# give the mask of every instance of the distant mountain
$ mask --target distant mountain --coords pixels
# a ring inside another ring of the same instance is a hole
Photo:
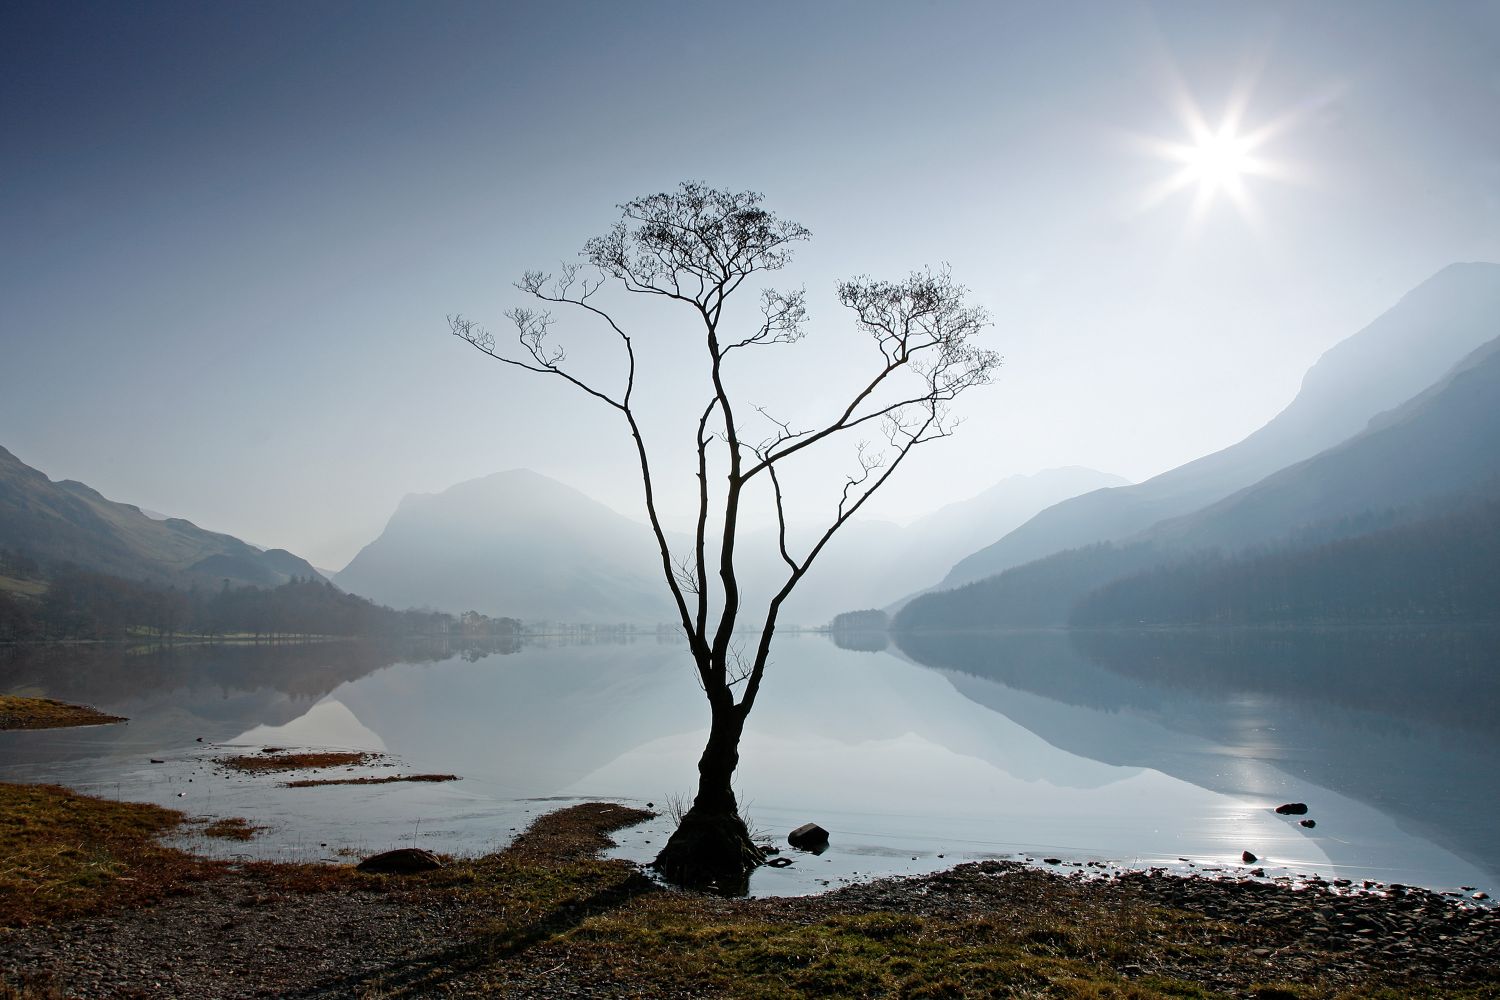
[[[662,577],[655,543],[647,526],[627,518],[560,482],[527,470],[513,470],[462,483],[437,494],[408,495],[400,503],[381,535],[367,546],[334,578],[339,586],[382,603],[400,607],[429,607],[452,612],[475,610],[489,615],[566,622],[651,624],[676,620]]]
[[[512,470],[454,486],[440,494],[405,497],[382,534],[333,578],[340,587],[392,606],[430,606],[453,613],[471,609],[494,615],[573,622],[650,624],[677,621],[662,575],[657,545],[647,525],[621,515],[564,484],[528,470]],[[828,547],[780,613],[781,624],[822,625],[843,610],[882,603],[936,579],[957,555],[1004,533],[1052,501],[1122,479],[1087,469],[1069,468],[1009,478],[972,499],[953,504],[906,527],[880,521],[852,520]],[[769,530],[743,534],[738,548],[743,622],[756,623],[786,573]],[[682,535],[668,534],[674,553],[686,556],[690,542]],[[811,529],[792,526],[793,549],[809,541]]]
[[[823,625],[840,613],[858,609],[883,607],[939,581],[958,559],[982,545],[997,540],[1050,505],[1086,492],[1129,482],[1118,476],[1082,467],[1065,467],[1005,478],[972,498],[952,503],[903,527],[885,522],[851,520],[833,540],[783,610],[782,621]],[[775,552],[770,537],[753,539],[751,551]],[[757,564],[756,577],[772,572],[774,566]]]
[[[295,576],[312,578],[319,575],[308,562],[280,548],[263,551],[229,535],[207,531],[181,518],[155,519],[134,506],[109,500],[79,481],[53,481],[0,446],[0,548],[18,551],[46,563],[72,563],[84,568],[135,580],[143,579],[182,585],[197,583],[214,586],[226,579],[235,584],[275,587]]]
[[[1168,564],[1190,554],[1213,549],[1229,553],[1272,543],[1313,546],[1414,519],[1401,511],[1420,511],[1423,504],[1449,505],[1500,495],[1500,341],[1498,337],[1469,355],[1432,386],[1400,406],[1371,420],[1363,432],[1199,511],[1165,521],[1118,544],[1102,544],[1061,552],[952,591],[925,595],[903,608],[896,621],[897,628],[1067,624],[1075,607],[1090,591],[1126,576]]]
[[[1068,549],[1127,538],[1163,520],[1184,515],[1215,502],[1287,466],[1310,457],[1360,431],[1372,417],[1413,397],[1500,330],[1500,265],[1485,263],[1452,264],[1416,288],[1371,324],[1326,352],[1307,374],[1294,401],[1264,427],[1237,444],[1133,486],[1099,490],[1051,506],[1003,538],[957,563],[939,585],[947,590]]]

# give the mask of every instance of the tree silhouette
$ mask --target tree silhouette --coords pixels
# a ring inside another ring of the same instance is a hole
[[[668,878],[686,884],[739,887],[763,857],[739,815],[732,785],[743,727],[760,691],[780,608],[835,534],[891,476],[914,447],[950,435],[955,425],[948,406],[962,391],[988,382],[1000,359],[972,342],[989,320],[944,269],[918,271],[895,283],[859,277],[838,284],[837,297],[873,344],[871,376],[820,424],[798,430],[759,407],[741,406],[725,376],[737,353],[749,348],[791,344],[803,338],[805,292],[760,288],[755,318],[732,332],[727,304],[754,274],[782,269],[810,231],[761,208],[761,194],[735,193],[687,181],[673,191],[641,197],[620,206],[622,217],[607,233],[586,242],[579,263],[565,263],[555,275],[532,270],[516,286],[536,303],[506,312],[516,331],[515,347],[503,349],[487,329],[461,316],[449,316],[450,332],[503,364],[563,381],[619,414],[628,427],[643,484],[645,509],[659,549],[661,568],[711,710],[710,733],[699,763],[698,793],[654,865]],[[658,486],[635,404],[638,380],[635,341],[599,296],[606,286],[682,308],[702,335],[705,406],[686,417],[695,428],[697,514],[691,552],[673,553],[658,512]],[[887,446],[878,450],[861,440],[825,528],[803,549],[788,540],[785,486],[787,462],[851,432],[880,433]],[[755,483],[775,508],[777,552],[785,577],[768,602],[752,653],[733,640],[743,611],[737,547],[747,489]],[[613,389],[577,374],[552,336],[557,307],[599,323],[621,345],[625,372]],[[745,437],[746,418],[763,419],[765,437]],[[717,487],[710,469],[724,472]]]

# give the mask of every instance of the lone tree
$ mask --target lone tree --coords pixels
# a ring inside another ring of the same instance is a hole
[[[489,331],[462,316],[449,316],[451,332],[488,356],[509,366],[560,379],[618,413],[628,428],[639,464],[647,516],[658,546],[661,568],[711,710],[710,734],[698,765],[698,793],[653,865],[667,878],[683,884],[738,888],[764,858],[740,816],[731,783],[745,722],[759,694],[781,607],[831,540],[917,446],[947,436],[955,427],[948,406],[962,391],[989,382],[1000,358],[973,345],[974,336],[989,323],[984,309],[965,303],[965,291],[945,270],[916,272],[895,283],[857,277],[838,284],[837,297],[872,344],[870,375],[856,384],[847,402],[814,426],[798,429],[732,397],[724,376],[737,350],[794,343],[803,337],[806,292],[761,288],[754,318],[733,323],[725,306],[754,274],[782,269],[810,231],[761,207],[761,194],[734,193],[687,181],[673,191],[629,200],[610,232],[586,242],[579,263],[564,263],[556,275],[528,271],[516,285],[537,304],[505,312],[516,331],[516,348],[502,349]],[[597,294],[608,285],[686,310],[694,329],[701,328],[706,406],[694,412],[697,512],[691,552],[673,552],[658,512],[659,489],[636,408],[637,364],[635,341]],[[881,433],[887,446],[877,451],[861,440],[828,520],[804,549],[788,540],[785,494],[788,461],[850,433]],[[734,640],[743,605],[736,550],[748,488],[755,483],[774,508],[783,581],[770,598],[751,653]],[[554,307],[599,323],[624,349],[621,383],[609,388],[576,373],[553,338]],[[741,420],[753,414],[765,422],[765,436],[747,439]]]

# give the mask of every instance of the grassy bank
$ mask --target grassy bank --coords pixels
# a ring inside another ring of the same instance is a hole
[[[185,821],[171,810],[92,799],[52,787],[0,785],[0,928],[0,955],[14,997],[85,991],[100,982],[123,993],[157,983],[169,995],[210,995],[230,972],[246,990],[345,996],[498,995],[770,998],[788,996],[1170,998],[1500,997],[1500,926],[1493,912],[1417,892],[1347,893],[1332,888],[1221,883],[1140,873],[1090,880],[989,861],[922,878],[871,883],[808,899],[730,900],[662,889],[629,863],[599,859],[611,832],[649,815],[620,805],[588,803],[542,817],[502,852],[407,877],[363,875],[346,866],[231,865],[159,846],[157,838]],[[125,948],[129,962],[92,968],[109,948]],[[283,955],[299,947],[309,956],[290,964]],[[311,946],[305,926],[327,928]]]
[[[9,928],[79,916],[117,908],[142,906],[182,891],[212,873],[213,866],[186,853],[161,846],[158,838],[177,829],[185,818],[181,813],[149,805],[114,802],[76,794],[60,787],[0,784],[0,919],[0,926]]]

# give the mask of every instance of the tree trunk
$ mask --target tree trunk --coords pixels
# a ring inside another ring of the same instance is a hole
[[[748,828],[739,814],[731,779],[739,761],[738,748],[744,721],[731,699],[711,701],[712,717],[709,738],[699,762],[699,787],[692,804],[652,866],[671,882],[738,895],[747,891],[749,874],[764,861],[764,852],[752,842]]]

